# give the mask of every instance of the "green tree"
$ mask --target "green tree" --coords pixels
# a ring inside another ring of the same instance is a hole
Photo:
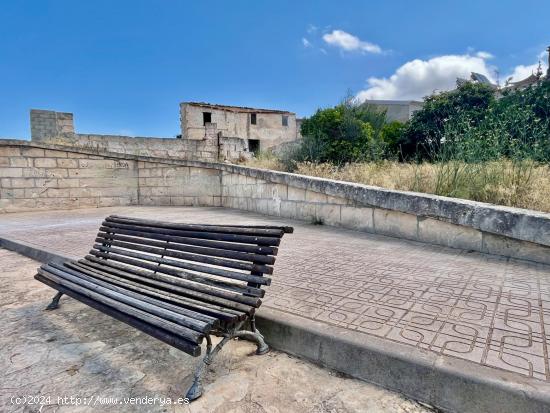
[[[350,99],[333,108],[320,109],[311,117],[302,122],[301,132],[304,137],[304,143],[299,151],[295,153],[298,161],[328,162],[341,163],[374,159],[379,155],[380,149],[374,139],[374,130],[371,124],[361,119],[362,108],[354,104]]]
[[[484,118],[486,109],[495,101],[495,91],[491,86],[477,83],[468,82],[451,91],[435,94],[426,98],[423,108],[416,112],[408,123],[399,142],[400,151],[404,159],[418,158],[423,159],[430,159],[434,153],[437,153],[441,144],[445,139],[444,133],[447,123],[451,122],[458,117],[467,118],[470,126],[475,126]]]

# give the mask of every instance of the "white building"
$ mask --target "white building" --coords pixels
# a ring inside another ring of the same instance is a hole
[[[422,108],[424,103],[422,101],[406,100],[365,100],[364,104],[372,106],[380,110],[385,110],[388,121],[396,121],[405,122],[411,119],[413,113]]]

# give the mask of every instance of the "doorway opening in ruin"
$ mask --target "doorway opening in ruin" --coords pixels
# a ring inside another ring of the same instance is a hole
[[[260,140],[250,139],[248,141],[248,147],[250,152],[254,153],[254,155],[257,155],[260,150]]]

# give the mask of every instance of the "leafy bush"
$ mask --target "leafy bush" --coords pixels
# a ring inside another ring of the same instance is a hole
[[[392,158],[399,155],[399,144],[402,136],[406,127],[404,123],[397,121],[393,121],[383,125],[380,131],[380,139],[384,142],[386,149],[386,158]]]
[[[521,90],[506,93],[501,99],[493,101],[485,111],[482,118],[473,120],[469,114],[463,111],[459,111],[445,124],[443,133],[444,143],[433,157],[437,160],[461,160],[470,163],[474,162],[489,161],[505,158],[513,160],[523,160],[528,159],[540,162],[548,162],[550,158],[550,82],[543,83]]]
[[[284,163],[292,170],[297,162],[331,162],[337,164],[341,164],[349,162],[372,161],[383,159],[396,152],[397,135],[401,133],[401,125],[398,121],[387,125],[385,111],[380,111],[369,105],[359,104],[352,98],[347,98],[344,102],[334,108],[320,109],[311,117],[302,122],[301,132],[304,137],[300,146],[293,148],[282,156]]]
[[[401,138],[398,143],[400,147],[400,151],[403,159],[429,159],[439,150],[448,123],[454,121],[456,117],[467,118],[468,125],[474,127],[484,118],[486,110],[495,100],[494,89],[487,85],[468,82],[454,90],[432,95],[426,98],[423,107],[415,113],[407,125]],[[459,122],[457,126],[463,125]]]
[[[304,160],[319,162],[331,161],[341,163],[362,159],[370,150],[370,143],[373,137],[373,127],[368,123],[363,121],[357,117],[355,107],[345,103],[332,108],[319,110],[310,118],[305,120],[302,125],[302,134],[305,138],[305,147],[302,153]]]

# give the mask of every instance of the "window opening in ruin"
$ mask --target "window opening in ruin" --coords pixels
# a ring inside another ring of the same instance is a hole
[[[212,113],[210,112],[203,112],[203,123],[204,127],[207,123],[211,123]]]
[[[257,115],[256,113],[252,113],[250,116],[250,122],[251,124],[256,125],[257,119]]]
[[[288,126],[288,116],[286,115],[282,115],[282,126]]]

